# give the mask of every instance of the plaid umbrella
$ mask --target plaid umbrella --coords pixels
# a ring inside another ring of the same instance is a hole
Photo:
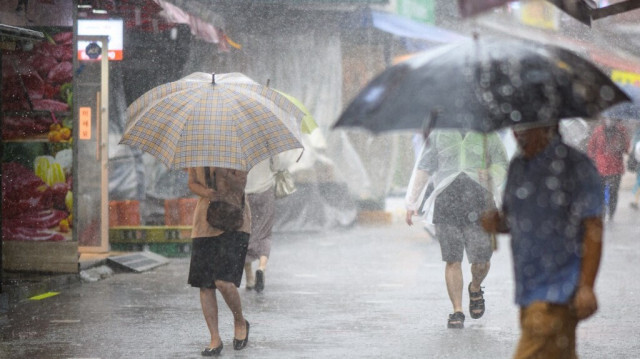
[[[182,79],[155,87],[134,101],[127,110],[127,124],[120,143],[136,147],[154,156],[168,167],[175,169],[193,167],[222,167],[247,171],[257,163],[281,152],[297,148],[303,148],[300,138],[300,126],[304,113],[284,96],[277,92],[259,84],[239,73],[220,74],[194,73]]]

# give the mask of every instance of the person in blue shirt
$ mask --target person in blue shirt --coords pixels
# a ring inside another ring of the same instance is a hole
[[[538,127],[514,129],[514,134],[520,150],[510,163],[501,211],[490,211],[483,214],[481,222],[485,230],[490,233],[510,233],[515,277],[515,300],[520,309],[521,336],[514,357],[518,359],[531,358],[576,358],[575,338],[578,321],[588,318],[597,310],[598,305],[594,287],[602,250],[603,200],[601,180],[593,162],[583,153],[563,143],[558,131],[558,124]]]

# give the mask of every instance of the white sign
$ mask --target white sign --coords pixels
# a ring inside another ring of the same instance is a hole
[[[95,35],[108,36],[108,56],[110,61],[118,60],[122,60],[123,56],[123,19],[78,19],[78,35]],[[94,59],[87,55],[85,51],[90,42],[88,41],[78,41],[78,59],[83,60],[98,60],[101,58]]]

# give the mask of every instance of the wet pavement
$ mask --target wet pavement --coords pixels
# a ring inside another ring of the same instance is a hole
[[[518,336],[517,308],[513,302],[513,286],[508,238],[501,237],[492,262],[492,268],[484,284],[487,307],[484,317],[474,320],[468,316],[463,330],[446,329],[446,319],[451,310],[444,282],[444,266],[440,259],[439,247],[420,226],[408,227],[402,223],[401,198],[390,201],[396,206],[393,225],[363,226],[320,233],[276,233],[266,277],[266,287],[262,294],[240,288],[245,315],[251,324],[249,346],[243,351],[232,350],[233,325],[230,312],[220,299],[220,326],[224,347],[222,358],[257,358],[511,358]],[[55,296],[40,300],[24,300],[0,315],[0,358],[200,358],[200,352],[208,343],[208,333],[200,309],[197,290],[186,285],[189,258],[172,258],[169,264],[143,273],[118,273],[99,281],[72,286]],[[639,213],[629,208],[629,189],[622,188],[618,216],[614,222],[606,222],[604,255],[597,287],[601,310],[592,318],[580,324],[578,334],[578,349],[581,358],[640,358],[640,326],[633,312],[640,303],[640,268],[637,264],[640,257]],[[464,262],[465,286],[470,277],[468,264]],[[463,299],[467,307],[468,295],[465,290]]]

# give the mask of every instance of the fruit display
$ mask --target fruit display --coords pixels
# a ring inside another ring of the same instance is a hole
[[[5,178],[2,182],[2,203],[3,209],[2,228],[3,240],[65,240],[63,233],[70,231],[72,221],[71,212],[72,207],[71,176],[66,177],[58,163],[49,156],[41,156],[37,158],[35,172],[18,163],[10,162],[2,164],[2,172]]]
[[[12,51],[5,51],[2,55],[2,109],[5,113],[2,135],[3,140],[11,140],[28,138],[45,135],[52,142],[67,141],[71,136],[71,130],[68,125],[66,130],[61,132],[51,131],[51,127],[59,123],[55,114],[68,113],[72,107],[72,64],[73,54],[72,47],[73,31],[63,31],[47,37],[47,41],[34,44],[32,48],[27,47]]]
[[[48,27],[45,42],[19,42],[16,49],[2,49],[2,88],[1,99],[3,115],[2,136],[4,143],[2,170],[2,241],[59,241],[70,239],[69,233],[72,226],[72,146],[73,103],[72,86],[73,72],[73,31],[69,28]]]
[[[72,141],[71,136],[71,129],[67,127],[63,127],[60,123],[54,123],[49,126],[48,140],[55,143],[60,142],[65,142]]]

